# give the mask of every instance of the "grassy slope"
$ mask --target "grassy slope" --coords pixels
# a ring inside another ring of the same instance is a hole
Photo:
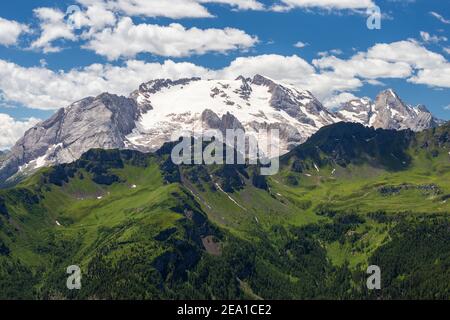
[[[21,189],[34,195],[41,176],[50,169],[45,169],[13,189],[0,192],[0,196],[6,200],[9,217],[3,219],[3,226],[0,230],[0,238],[11,251],[9,257],[0,255],[0,262],[8,259],[20,262],[36,274],[43,272],[49,282],[55,282],[54,269],[73,264],[79,265],[85,270],[89,269],[93,260],[97,263],[99,254],[113,264],[124,264],[129,259],[142,259],[141,251],[145,253],[145,260],[154,261],[165,253],[175,250],[172,241],[189,241],[185,214],[173,209],[180,206],[198,207],[207,214],[210,221],[229,235],[221,244],[226,251],[230,237],[261,244],[266,247],[257,260],[255,273],[263,278],[269,275],[295,292],[300,290],[294,297],[300,297],[306,288],[298,289],[302,275],[288,269],[292,261],[299,262],[292,249],[285,250],[288,254],[285,262],[274,261],[270,255],[289,247],[290,240],[280,230],[318,225],[320,231],[311,233],[323,249],[329,262],[337,267],[349,266],[351,270],[363,270],[375,252],[391,241],[390,233],[398,224],[396,220],[380,221],[369,215],[381,210],[389,216],[405,212],[409,215],[446,214],[450,209],[445,197],[450,193],[450,171],[449,156],[445,151],[432,158],[428,152],[412,147],[407,152],[413,159],[408,169],[394,172],[364,164],[344,167],[327,165],[299,173],[284,168],[279,174],[268,179],[269,191],[256,188],[247,180],[246,187],[238,191],[225,193],[206,184],[200,188],[186,179],[181,183],[165,184],[157,157],[149,157],[146,166],[126,165],[122,168],[110,170],[122,180],[109,186],[94,183],[90,172],[79,168],[75,176],[62,186],[47,184],[39,192],[40,202],[28,205],[14,192]],[[323,228],[333,227],[336,219],[321,212],[328,211],[359,214],[364,219],[334,236],[322,236]],[[258,276],[238,282],[244,296],[271,297],[277,296],[258,281]],[[61,288],[44,289],[42,280],[37,282],[36,289],[48,296],[59,297]],[[410,187],[393,194],[383,195],[379,189],[383,187],[395,187],[406,183]],[[155,241],[157,235],[175,229],[168,241]],[[204,263],[219,263],[217,259],[203,254],[200,265]],[[416,187],[433,184],[440,188],[438,193]],[[290,176],[296,176],[297,186],[289,182]],[[153,297],[147,292],[136,297]]]
[[[53,185],[47,186],[40,193],[41,200],[39,204],[26,209],[19,202],[7,201],[10,227],[6,232],[0,232],[0,237],[11,250],[10,258],[18,260],[30,267],[43,267],[51,272],[54,264],[69,265],[76,264],[83,268],[87,266],[92,258],[100,249],[112,244],[120,244],[112,256],[127,255],[134,243],[145,244],[151,247],[152,256],[148,256],[149,261],[158,256],[166,249],[153,239],[162,231],[177,226],[177,222],[183,218],[182,214],[172,211],[178,204],[189,201],[181,187],[176,184],[164,184],[157,162],[150,159],[149,165],[145,168],[127,165],[122,169],[111,170],[123,180],[110,186],[103,186],[93,183],[89,173],[82,170],[83,180],[77,175],[62,187]],[[32,192],[39,174],[16,188]],[[7,190],[0,193],[12,198],[11,191]]]

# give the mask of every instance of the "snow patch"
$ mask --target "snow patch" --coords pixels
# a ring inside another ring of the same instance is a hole
[[[215,183],[216,187],[222,192],[226,195],[227,195],[228,198],[239,207],[245,211],[247,211],[247,209],[242,206],[227,193],[222,189],[218,183]]]

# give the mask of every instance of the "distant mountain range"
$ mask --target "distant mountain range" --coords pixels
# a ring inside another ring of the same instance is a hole
[[[208,129],[242,129],[250,135],[265,129],[280,129],[280,153],[285,154],[294,147],[304,142],[320,128],[338,122],[355,122],[368,126],[386,129],[409,129],[417,131],[438,126],[441,122],[437,119],[422,105],[414,107],[405,104],[393,90],[382,91],[373,102],[366,98],[350,101],[333,111],[326,108],[308,91],[299,89],[290,85],[280,83],[257,74],[252,79],[240,76],[235,80],[203,80],[196,78],[175,80],[154,80],[143,84],[127,98],[107,93],[94,97],[88,97],[58,111],[49,119],[28,130],[7,155],[0,159],[0,184],[30,173],[41,167],[72,162],[80,158],[82,154],[93,148],[110,149],[130,149],[144,152],[155,151],[171,138],[175,131],[197,132]]]
[[[404,103],[391,88],[380,93],[373,102],[367,98],[356,99],[343,104],[336,112],[344,121],[360,123],[366,126],[377,128],[402,130],[405,129],[410,129],[414,131],[420,131],[434,127],[443,124],[441,120],[436,119],[424,105],[420,105],[413,107]]]

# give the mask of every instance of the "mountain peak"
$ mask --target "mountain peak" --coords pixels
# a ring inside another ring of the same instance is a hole
[[[386,96],[390,96],[394,98],[398,99],[398,95],[397,94],[392,88],[387,88],[389,89],[383,90],[383,91],[379,93],[379,95]]]
[[[438,122],[425,106],[412,107],[404,103],[397,93],[392,89],[386,89],[378,94],[374,102],[369,99],[355,99],[341,105],[337,113],[344,121],[357,122],[367,126],[371,126],[377,128],[402,130],[403,129],[410,129],[414,131],[418,131],[437,126]]]
[[[253,77],[252,82],[252,83],[256,85],[269,86],[269,87],[274,85],[276,84],[275,81],[265,76],[259,75],[261,74],[257,74]]]
[[[7,155],[3,156],[0,165],[0,183],[18,173],[26,174],[40,167],[76,161],[84,152],[94,148],[111,149],[130,149],[147,152],[157,150],[165,143],[171,140],[174,133],[181,132],[199,133],[208,129],[220,129],[223,133],[227,129],[242,129],[249,135],[257,136],[261,131],[275,129],[279,130],[279,153],[284,154],[295,146],[304,142],[322,127],[339,122],[355,122],[376,128],[395,129],[411,129],[417,131],[438,125],[436,121],[425,107],[413,108],[404,104],[392,89],[381,92],[375,102],[365,98],[353,100],[345,104],[335,113],[327,109],[310,92],[291,85],[281,83],[258,74],[251,78],[239,77],[234,80],[203,80],[199,78],[167,79],[157,79],[141,84],[128,98],[108,93],[103,93],[96,97],[88,97],[58,111],[49,119],[28,130]]]
[[[375,100],[375,103],[379,102],[380,103],[384,105],[388,105],[395,108],[400,109],[405,109],[406,107],[405,103],[402,100],[396,92],[392,89],[386,89],[378,94]]]
[[[252,80],[251,78],[247,78],[242,75],[240,75],[234,80],[238,81],[239,80],[246,83],[249,82],[253,81]]]

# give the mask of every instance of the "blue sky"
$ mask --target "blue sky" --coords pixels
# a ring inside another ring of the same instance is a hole
[[[37,120],[49,117],[55,110],[87,95],[95,95],[105,91],[120,94],[127,94],[140,83],[158,77],[173,77],[195,76],[228,78],[259,73],[311,90],[326,106],[332,107],[349,98],[367,96],[373,98],[382,90],[391,87],[409,104],[425,104],[437,117],[450,120],[450,28],[450,2],[441,0],[339,0],[144,0],[57,0],[31,1],[0,1],[0,123],[0,128],[8,136],[0,141],[0,148],[8,146],[29,126]],[[366,7],[376,5],[382,10],[381,29],[368,30]],[[74,4],[81,10],[65,16],[67,8]],[[76,28],[69,27],[67,21],[74,21]]]

